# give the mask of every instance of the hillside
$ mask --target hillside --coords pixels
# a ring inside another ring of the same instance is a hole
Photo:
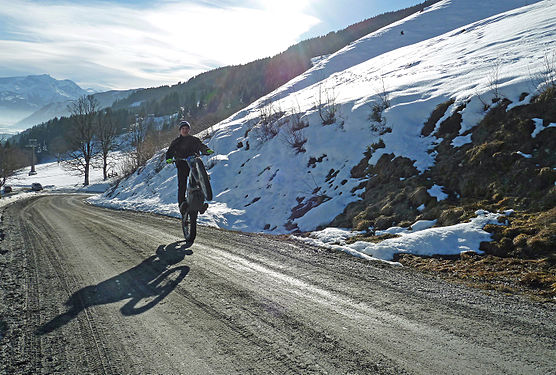
[[[309,232],[329,225],[353,228],[360,232],[330,236],[314,233],[311,240],[356,254],[400,260],[399,253],[454,254],[467,250],[526,259],[550,259],[548,269],[554,260],[555,128],[554,69],[556,6],[552,1],[499,3],[484,3],[469,10],[464,0],[446,0],[429,7],[422,12],[370,34],[329,57],[304,74],[217,125],[204,139],[218,154],[207,161],[216,197],[206,214],[200,217],[205,223],[231,229],[275,233]],[[177,214],[174,169],[163,165],[160,153],[143,169],[95,202],[110,206]],[[431,241],[442,233],[445,242]],[[473,231],[475,237],[460,241]],[[483,228],[494,234],[489,245],[490,236]]]
[[[337,32],[331,32],[324,36],[309,39],[292,46],[285,51],[275,56],[261,59],[242,65],[219,68],[199,75],[190,79],[186,82],[170,86],[141,90],[116,104],[113,109],[132,108],[135,113],[150,114],[157,116],[172,115],[183,106],[183,113],[196,124],[196,131],[204,130],[279,87],[305,71],[312,66],[311,59],[333,53],[365,35],[422,10],[425,7],[439,0],[427,0],[421,4],[397,11],[384,13],[357,23]]]
[[[289,184],[290,188],[282,193],[284,209],[280,215],[273,215],[270,227],[282,231],[301,195],[305,195],[304,203],[310,199],[312,190],[320,187],[319,195],[327,195],[330,199],[309,211],[315,215],[294,218],[290,224],[303,232],[329,223],[350,203],[361,199],[361,176],[351,177],[351,171],[369,151],[376,149],[368,163],[374,166],[385,153],[409,159],[419,174],[434,166],[438,138],[422,131],[437,105],[455,100],[445,108],[446,117],[456,112],[461,114],[462,121],[456,142],[461,146],[470,140],[465,132],[477,125],[485,113],[482,101],[491,101],[493,93],[487,77],[498,52],[511,51],[513,56],[499,71],[499,90],[511,101],[526,104],[534,95],[520,99],[521,93],[530,91],[529,66],[540,67],[553,42],[549,32],[552,22],[544,16],[535,18],[543,4],[551,10],[549,1],[497,15],[503,10],[520,5],[490,4],[476,7],[474,13],[465,14],[466,4],[462,0],[441,2],[408,19],[371,34],[328,58],[308,72],[217,125],[207,142],[219,154],[209,162],[219,200],[230,202],[233,208],[242,207],[258,196],[273,199],[283,187]],[[452,19],[458,29],[437,35],[441,30],[421,31],[418,43],[407,45],[404,38],[414,29],[426,30],[429,24],[435,25],[438,17]],[[286,142],[287,125],[296,121],[309,126],[298,131],[307,140],[298,151]],[[241,218],[242,225],[251,230],[262,230],[267,223],[261,223],[256,214],[260,208],[244,208],[249,221]],[[333,104],[337,112],[333,124],[324,126],[317,110],[319,93],[325,110]],[[381,103],[382,79],[390,106],[381,112],[381,122],[373,119],[373,106]],[[368,47],[383,45],[377,41],[395,37],[402,40],[400,48],[390,42],[391,52],[375,53]],[[274,111],[268,123],[279,133],[266,134],[260,116],[266,112]],[[525,31],[517,27],[519,21],[536,22],[539,28]],[[274,175],[288,183],[268,188],[268,179]],[[350,56],[360,57],[362,53],[372,56],[363,62],[355,57],[353,66],[344,67]],[[499,35],[493,31],[503,27],[507,32]],[[231,215],[227,221],[230,228],[235,228]],[[328,187],[332,180],[345,183]],[[256,206],[267,207],[262,198]],[[333,95],[334,104],[324,99]],[[516,40],[513,34],[527,35]],[[405,35],[399,35],[402,29],[406,30]],[[291,116],[293,110],[299,116]],[[360,187],[352,193],[344,193]]]
[[[350,26],[342,30],[300,42],[279,55],[258,60],[244,65],[223,67],[206,72],[176,85],[153,88],[132,90],[131,95],[121,95],[112,106],[113,119],[119,129],[125,129],[137,114],[143,117],[154,115],[161,128],[170,118],[174,118],[179,114],[186,116],[195,124],[195,132],[200,132],[219,122],[312,67],[312,59],[331,54],[361,37],[386,25],[390,24],[422,10],[426,6],[439,0],[427,0],[421,4],[408,8],[375,16]],[[64,102],[42,108],[21,122],[20,126],[26,126],[43,121],[49,117],[53,119],[22,132],[12,140],[22,147],[28,143],[28,139],[37,139],[49,149],[57,149],[68,126],[67,111],[64,111]],[[49,159],[53,156],[46,152],[41,158]]]

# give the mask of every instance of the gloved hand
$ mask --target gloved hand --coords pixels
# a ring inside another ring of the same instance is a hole
[[[208,149],[205,153],[206,155],[210,155],[214,153],[214,151],[210,149]]]
[[[175,161],[174,160],[172,157],[171,159],[167,159],[166,162],[167,164],[171,164]]]

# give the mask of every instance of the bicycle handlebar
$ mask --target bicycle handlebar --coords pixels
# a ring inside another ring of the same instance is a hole
[[[184,161],[191,162],[195,157],[199,157],[197,155],[194,155],[190,156],[186,158],[178,158],[174,157],[174,162],[177,161]]]
[[[173,157],[174,161],[182,161],[191,162],[194,158],[202,156],[208,156],[211,154],[202,154],[196,153],[196,154],[189,156],[185,158],[181,158]]]

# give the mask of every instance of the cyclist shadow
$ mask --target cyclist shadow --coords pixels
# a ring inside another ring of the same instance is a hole
[[[174,290],[177,285],[184,279],[190,270],[188,266],[170,267],[184,259],[185,255],[191,255],[192,251],[187,249],[192,245],[181,242],[176,242],[168,245],[161,245],[156,249],[156,254],[146,259],[138,265],[98,284],[84,287],[71,295],[64,304],[69,309],[36,329],[36,334],[41,335],[49,333],[63,326],[71,321],[81,312],[91,306],[107,304],[130,299],[119,311],[125,316],[136,315],[144,312],[155,306]]]

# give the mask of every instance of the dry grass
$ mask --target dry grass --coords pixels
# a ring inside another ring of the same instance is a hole
[[[527,295],[538,300],[556,302],[556,266],[545,259],[535,260],[528,260],[513,258],[502,258],[490,255],[481,255],[465,253],[457,259],[449,259],[438,257],[421,257],[407,254],[399,255],[397,259],[402,264],[419,270],[429,274],[433,274],[449,281],[462,283],[470,286],[488,290],[496,290],[508,293]]]
[[[407,254],[399,254],[395,260],[405,265],[429,274],[435,275],[452,282],[459,282],[470,286],[488,290],[496,290],[514,294],[524,294],[539,300],[556,302],[556,208],[547,211],[532,213],[516,211],[509,217],[501,216],[501,225],[489,225],[484,229],[492,233],[492,242],[482,242],[481,247],[485,254],[481,255],[471,252],[455,256],[446,256],[424,257]],[[370,233],[351,238],[346,242],[367,241],[375,243],[397,235],[374,236]],[[490,210],[494,211],[506,209],[504,202],[500,202],[495,207],[491,205]],[[472,205],[460,211],[467,213],[473,212],[476,207]],[[457,222],[466,221],[468,215],[463,213]],[[441,225],[449,225],[454,224],[447,222]],[[485,201],[480,206],[486,206]],[[511,205],[515,202],[505,202]]]

